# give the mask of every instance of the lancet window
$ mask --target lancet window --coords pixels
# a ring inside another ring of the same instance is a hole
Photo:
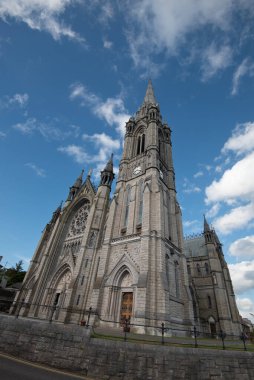
[[[138,211],[137,224],[142,224],[143,208],[143,196],[144,186],[144,182],[142,181],[139,182],[138,197]]]
[[[125,210],[124,223],[124,227],[126,227],[128,222],[129,210],[130,205],[131,191],[131,187],[129,186],[127,186],[126,191],[126,199]]]
[[[144,152],[145,150],[145,135],[144,133],[138,136],[137,145],[137,155],[138,155]]]

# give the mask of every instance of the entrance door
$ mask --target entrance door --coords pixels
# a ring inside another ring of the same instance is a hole
[[[132,315],[133,297],[133,292],[126,292],[122,293],[122,301],[121,305],[120,318],[122,324],[125,320],[125,319],[129,320],[130,319]]]
[[[213,337],[213,339],[216,335],[216,327],[215,323],[211,323],[210,321],[210,325],[211,337]]]

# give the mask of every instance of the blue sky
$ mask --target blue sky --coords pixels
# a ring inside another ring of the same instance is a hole
[[[173,0],[169,1],[131,0],[125,2],[109,0],[92,1],[72,0],[0,0],[0,207],[0,255],[4,257],[2,263],[10,266],[22,259],[27,267],[45,224],[50,220],[52,212],[67,195],[68,190],[82,169],[93,169],[93,181],[98,184],[98,174],[113,151],[116,165],[121,154],[125,123],[143,101],[148,79],[152,79],[156,97],[160,105],[162,115],[172,128],[173,150],[178,196],[183,212],[184,231],[186,235],[201,232],[204,213],[215,228],[224,246],[224,252],[229,265],[241,314],[249,318],[254,311],[254,175],[254,50],[254,2],[250,0]]]

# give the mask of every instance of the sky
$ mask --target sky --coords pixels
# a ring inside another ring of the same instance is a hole
[[[93,168],[92,182],[98,184],[100,172],[113,151],[116,174],[119,159],[121,155],[126,121],[136,112],[142,103],[150,77],[163,118],[171,126],[178,201],[182,207],[184,235],[192,235],[202,232],[204,214],[219,236],[231,274],[239,308],[242,315],[250,319],[254,309],[254,118],[254,0],[125,0],[0,0],[0,245],[1,264],[9,267],[22,259],[27,268],[43,229],[62,200],[66,199],[70,187],[84,167],[85,175]]]

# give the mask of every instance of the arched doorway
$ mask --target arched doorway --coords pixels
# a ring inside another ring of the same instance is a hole
[[[133,289],[131,288],[132,284],[132,277],[128,271],[125,271],[122,276],[121,281],[121,299],[120,316],[120,320],[122,324],[126,319],[130,320],[133,314]]]
[[[211,315],[208,320],[210,333],[213,338],[216,336],[216,322],[215,320]]]
[[[60,316],[60,315],[64,315],[66,310],[65,303],[66,305],[66,298],[68,291],[69,285],[71,281],[71,274],[70,270],[67,270],[59,277],[57,282],[56,283],[52,299],[51,300],[51,312],[50,319],[54,318],[52,319],[58,320]]]

